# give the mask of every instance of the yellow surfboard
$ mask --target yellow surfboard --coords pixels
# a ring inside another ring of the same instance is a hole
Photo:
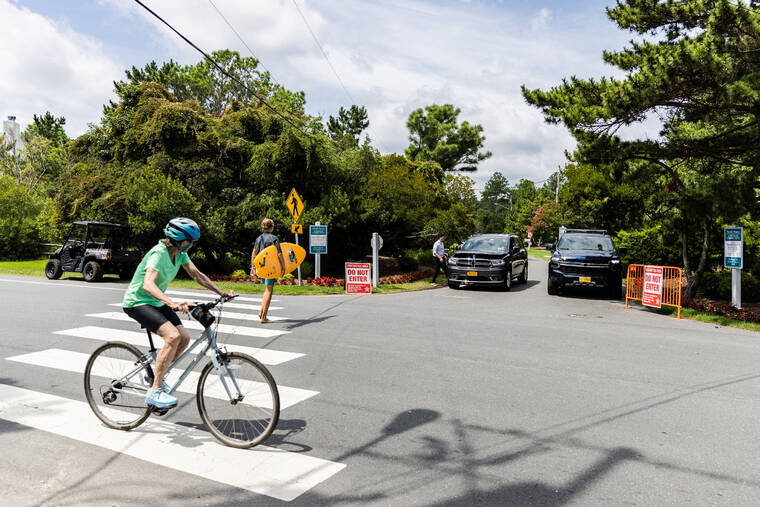
[[[257,276],[262,279],[279,278],[281,271],[279,259],[275,245],[271,245],[258,253],[254,260],[254,264]],[[306,256],[306,250],[298,245],[290,243],[280,243],[282,253],[285,264],[285,274],[292,272],[303,262]]]

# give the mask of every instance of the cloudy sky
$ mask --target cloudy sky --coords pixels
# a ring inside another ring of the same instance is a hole
[[[406,122],[410,111],[431,104],[451,103],[462,109],[459,119],[483,125],[487,149],[494,153],[473,176],[479,190],[493,173],[500,170],[512,183],[524,178],[541,182],[564,162],[564,151],[574,146],[564,128],[545,124],[538,111],[524,104],[519,87],[546,88],[558,84],[563,77],[617,75],[600,60],[603,49],[621,49],[632,36],[617,29],[607,18],[604,9],[613,0],[258,0],[142,0],[204,51],[231,48],[246,56],[252,55],[216,10],[228,20],[276,81],[289,89],[306,91],[308,113],[327,117],[354,103],[367,107],[370,120],[369,136],[382,153],[402,152],[408,144]],[[173,59],[183,64],[197,63],[202,57],[132,0],[0,0],[0,63],[0,116],[16,115],[23,129],[33,116],[47,111],[67,119],[67,133],[71,138],[86,132],[87,124],[99,122],[103,104],[113,97],[113,81],[123,78],[125,68]],[[314,39],[310,27],[337,74],[338,80]]]

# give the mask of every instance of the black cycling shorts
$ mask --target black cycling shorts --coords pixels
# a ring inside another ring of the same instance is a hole
[[[145,328],[155,333],[165,322],[171,322],[175,327],[182,326],[181,318],[171,309],[165,305],[158,307],[146,304],[128,308],[123,308],[124,312],[130,317],[138,322]]]

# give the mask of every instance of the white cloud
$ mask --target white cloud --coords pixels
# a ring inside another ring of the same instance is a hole
[[[411,110],[435,103],[451,103],[461,108],[460,121],[481,124],[485,128],[486,148],[494,153],[473,176],[480,189],[493,172],[502,171],[511,182],[524,178],[542,180],[564,162],[564,151],[573,148],[573,141],[564,128],[544,123],[540,112],[524,103],[519,86],[547,89],[569,76],[590,77],[615,72],[601,62],[601,49],[621,47],[629,35],[616,30],[606,19],[602,7],[579,12],[569,7],[555,12],[544,9],[518,10],[519,2],[469,2],[441,3],[430,0],[381,0],[351,4],[338,0],[295,0],[352,98],[348,97],[332,72],[291,0],[252,2],[213,0],[216,5],[279,83],[290,89],[306,91],[308,113],[326,117],[355,102],[367,107],[371,124],[369,134],[382,152],[403,152],[408,143],[406,121]],[[111,81],[122,77],[126,63],[115,64],[104,53],[98,41],[55,22],[0,0],[0,27],[17,41],[0,49],[15,77],[0,77],[0,114],[11,105],[24,108],[6,113],[42,112],[45,108],[67,117],[73,133],[80,134],[86,121],[98,121],[101,107],[111,94]],[[245,55],[250,54],[207,0],[145,0],[148,5],[206,52],[229,47]],[[144,35],[132,52],[160,62],[171,58],[184,64],[198,62],[202,56],[134,2],[98,0],[107,12]],[[548,30],[554,16],[562,16],[562,27]],[[16,95],[6,95],[9,86]],[[28,34],[38,41],[27,42]]]
[[[0,0],[0,31],[3,35],[3,43],[0,47],[0,59],[4,69],[0,76],[0,114],[4,118],[9,115],[15,115],[22,127],[32,121],[33,114],[41,114],[49,110],[53,115],[66,117],[66,133],[78,135],[86,129],[86,123],[99,120],[103,104],[111,96],[112,82],[122,72],[122,68],[105,55],[100,42],[87,36],[76,32],[63,23],[54,21],[8,1]]]
[[[547,25],[551,17],[551,11],[543,7],[531,20],[530,24],[531,26],[531,30],[535,32],[544,29]]]

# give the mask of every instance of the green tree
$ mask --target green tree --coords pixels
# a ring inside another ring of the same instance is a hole
[[[486,233],[498,233],[503,231],[506,215],[509,209],[509,205],[512,192],[507,179],[501,172],[496,172],[488,180],[483,191],[478,205],[477,222],[480,231]]]
[[[440,106],[435,104],[412,111],[407,122],[410,144],[405,153],[412,160],[416,161],[435,160],[446,171],[477,171],[477,164],[491,156],[491,152],[481,152],[485,139],[482,126],[478,125],[472,125],[465,121],[458,125],[457,120],[461,110],[450,104]]]
[[[327,124],[328,134],[330,138],[339,143],[344,144],[348,147],[356,147],[359,143],[359,137],[364,130],[368,128],[369,124],[368,115],[365,107],[353,105],[347,110],[340,106],[337,117],[330,116]]]
[[[17,260],[36,258],[40,252],[40,243],[41,239],[37,225],[37,217],[44,208],[44,201],[24,185],[18,185],[10,176],[0,176],[0,239],[0,259]]]
[[[47,110],[44,115],[38,116],[34,113],[33,118],[33,122],[26,127],[24,135],[25,140],[33,136],[39,136],[49,140],[54,147],[61,148],[65,146],[69,140],[65,132],[64,127],[66,121],[64,117],[55,117]]]
[[[213,63],[205,59],[194,65],[181,66],[172,60],[159,65],[153,60],[142,68],[133,67],[126,71],[127,81],[114,81],[115,91],[122,97],[129,92],[129,88],[148,82],[155,82],[164,86],[178,101],[195,100],[206,113],[219,116],[236,101],[246,105],[260,106],[259,97],[282,109],[287,116],[302,117],[306,96],[301,92],[291,92],[272,82],[269,72],[258,70],[258,60],[252,57],[243,57],[236,51],[226,49],[214,51],[210,57],[226,71],[222,73]]]
[[[741,198],[744,205],[704,208],[706,192],[712,191],[712,201],[726,201],[716,196],[726,194],[711,184],[719,180],[728,184],[727,175],[739,176],[739,185],[757,186],[760,172],[760,99],[756,56],[760,50],[760,13],[757,2],[721,0],[625,0],[606,10],[608,16],[623,29],[637,33],[641,39],[619,52],[604,52],[603,59],[626,73],[623,79],[604,78],[584,80],[573,77],[548,91],[522,89],[525,100],[542,110],[548,122],[563,123],[580,143],[575,157],[579,163],[609,164],[616,176],[633,172],[663,179],[665,192],[675,195],[671,200],[676,208],[672,224],[680,229],[684,266],[689,280],[686,298],[693,298],[707,262],[712,227],[719,220],[735,220],[741,208],[747,209],[754,203],[755,195],[743,188],[731,198],[733,205]],[[664,120],[659,139],[624,140],[616,133],[623,127],[641,121],[654,112]],[[697,236],[701,244],[696,262],[691,259],[690,245]]]

